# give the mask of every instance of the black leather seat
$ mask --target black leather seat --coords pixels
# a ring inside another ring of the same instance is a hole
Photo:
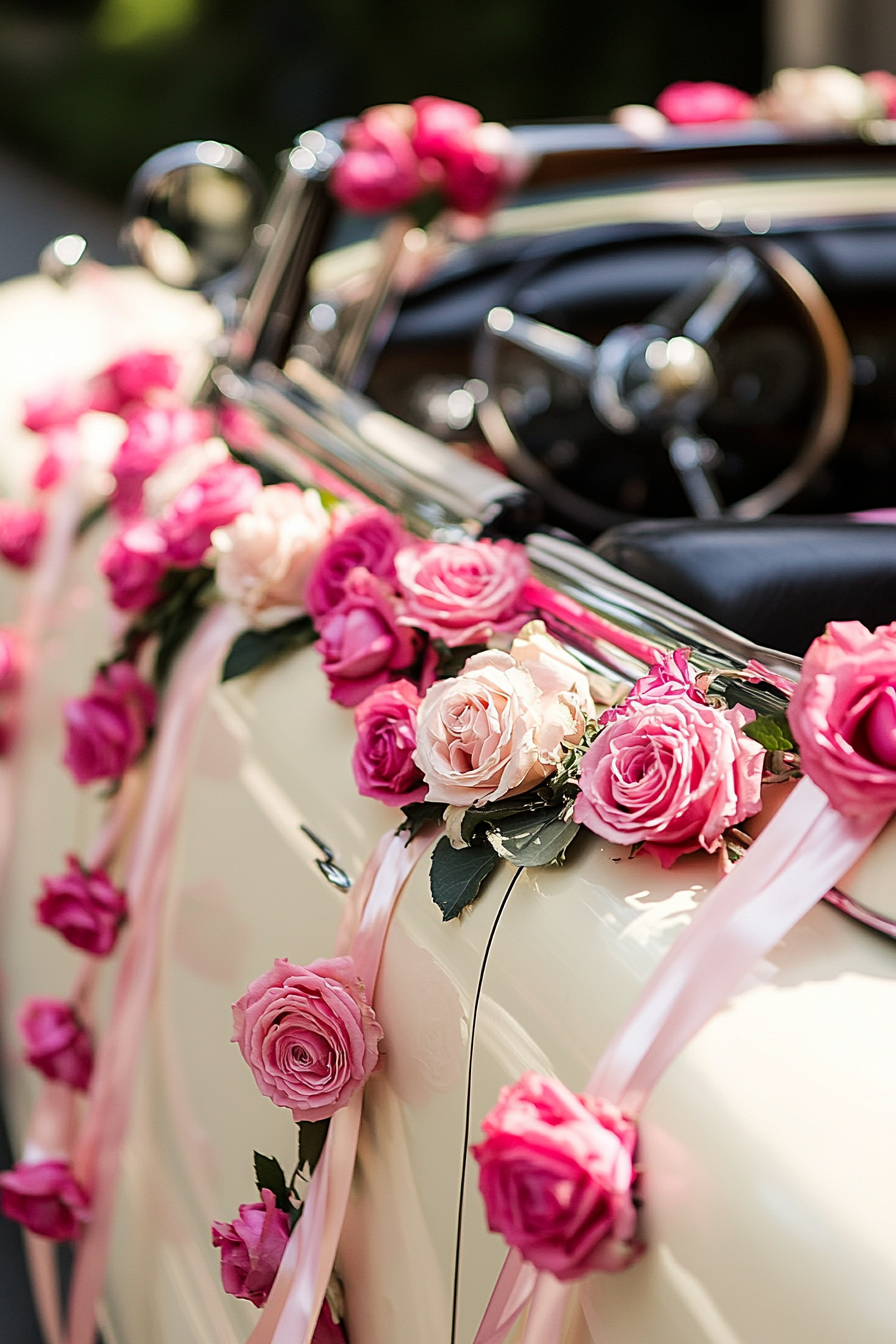
[[[648,583],[758,644],[801,656],[829,620],[857,619],[872,627],[896,620],[896,525],[857,523],[844,518],[779,516],[755,522],[678,520],[629,523],[610,529],[593,545],[594,552],[625,572]]]

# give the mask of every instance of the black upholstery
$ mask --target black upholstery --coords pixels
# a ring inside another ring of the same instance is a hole
[[[778,517],[752,522],[678,520],[628,523],[609,530],[593,545],[596,553],[627,573],[650,584],[758,644],[801,656],[829,620],[859,619],[871,628],[896,620],[896,525],[861,524],[842,518]]]

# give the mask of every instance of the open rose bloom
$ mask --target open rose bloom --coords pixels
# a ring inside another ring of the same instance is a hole
[[[69,1164],[58,1159],[31,1163],[20,1162],[11,1170],[0,1173],[0,1205],[5,1216],[19,1223],[35,1234],[53,1240],[70,1240],[76,1237],[89,1216],[89,1197],[73,1176]]]
[[[67,743],[63,760],[78,784],[83,785],[96,780],[119,778],[136,760],[145,748],[155,716],[156,703],[154,691],[139,675],[132,663],[120,660],[97,672],[89,695],[64,702],[64,715],[67,731]]]
[[[417,627],[434,639],[441,639],[450,647],[485,642],[494,632],[518,630],[525,607],[521,593],[529,573],[528,558],[523,547],[512,542],[483,540],[462,544],[421,542],[398,551],[395,560],[398,585],[405,602],[403,623]]]
[[[240,1205],[238,1215],[231,1223],[216,1222],[212,1224],[212,1244],[221,1251],[221,1272],[224,1289],[230,1295],[250,1301],[257,1307],[263,1306],[267,1300],[289,1238],[290,1227],[288,1214],[276,1207],[274,1194],[269,1189],[262,1189],[260,1202]]]
[[[93,1052],[90,1034],[70,1004],[58,999],[32,997],[24,1001],[17,1017],[17,1023],[23,1043],[25,1060],[50,1080],[62,1082],[75,1089],[85,1090],[89,1082],[93,1064]]]
[[[85,869],[75,855],[68,855],[68,870],[60,875],[42,878],[43,892],[36,905],[38,923],[54,929],[72,945],[94,956],[107,956],[114,949],[120,928],[127,915],[127,903],[125,893],[115,887],[104,868]]]

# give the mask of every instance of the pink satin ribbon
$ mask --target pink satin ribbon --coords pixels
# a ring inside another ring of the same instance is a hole
[[[859,818],[848,818],[834,810],[823,791],[804,777],[745,855],[719,883],[645,985],[633,1007],[602,1056],[584,1090],[619,1105],[632,1114],[640,1112],[651,1089],[686,1045],[743,983],[749,972],[828,891],[866,850],[889,819],[889,813],[871,811]],[[473,1344],[499,1344],[526,1304],[531,1303],[522,1344],[557,1344],[571,1289],[545,1273],[538,1274],[513,1251],[508,1256]]]
[[[302,1215],[291,1236],[263,1314],[249,1338],[248,1344],[310,1344],[332,1271],[347,1206],[354,1170],[362,1108],[362,1089],[357,1090],[347,1106],[333,1115],[323,1153],[309,1187]],[[381,959],[391,917],[404,884],[433,837],[420,834],[406,846],[404,836],[385,835],[350,893],[348,907],[337,937],[336,955],[350,953],[372,1004]]]
[[[546,585],[534,577],[529,577],[523,585],[522,594],[523,602],[536,608],[539,612],[560,622],[565,628],[606,642],[640,660],[649,667],[660,660],[664,651],[599,615],[575,600]]]
[[[246,622],[231,605],[217,605],[205,617],[177,663],[165,699],[151,765],[146,794],[131,853],[127,883],[130,923],[116,983],[109,1023],[97,1055],[85,1118],[74,1152],[73,1174],[91,1192],[91,1219],[78,1246],[69,1310],[69,1344],[94,1344],[97,1307],[103,1288],[122,1150],[126,1135],[142,1039],[156,977],[164,900],[170,874],[193,737],[203,700],[232,640]]]

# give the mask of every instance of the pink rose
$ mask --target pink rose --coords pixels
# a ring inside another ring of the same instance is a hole
[[[77,783],[84,785],[94,780],[119,778],[144,750],[155,715],[155,695],[152,689],[138,674],[132,663],[120,660],[97,672],[89,696],[65,701],[64,714],[67,730],[67,744],[63,762],[71,771]]]
[[[332,700],[347,706],[356,705],[374,689],[388,680],[394,671],[405,669],[413,662],[417,649],[416,634],[400,622],[401,605],[388,584],[362,569],[354,569],[348,576],[342,601],[318,623],[323,670],[330,682]]]
[[[605,728],[582,758],[574,819],[606,839],[619,844],[642,844],[667,868],[682,854],[701,848],[713,853],[719,846],[724,830],[761,810],[760,788],[765,749],[740,730],[755,715],[738,707],[723,712],[685,697],[638,706]]]
[[[114,948],[120,928],[127,916],[126,894],[115,887],[104,869],[85,869],[74,855],[68,855],[68,871],[55,877],[42,879],[43,894],[36,904],[37,919],[41,925],[55,929],[72,945],[95,956],[108,956]]]
[[[216,581],[222,596],[239,605],[255,628],[272,628],[302,614],[308,577],[329,535],[329,517],[316,490],[301,490],[292,483],[268,486],[256,494],[248,510],[239,514],[229,526],[217,528],[211,536],[216,555]]]
[[[0,555],[15,567],[24,569],[32,567],[44,534],[46,521],[42,511],[8,500],[0,500]]]
[[[24,652],[21,638],[14,627],[0,627],[0,696],[14,694],[21,686],[24,664]]]
[[[140,406],[128,419],[128,432],[110,468],[116,486],[110,501],[118,514],[126,518],[142,510],[144,482],[178,451],[207,439],[211,431],[211,418],[209,412],[185,407],[166,407]]]
[[[636,1212],[631,1193],[635,1177],[633,1162],[637,1139],[636,1125],[614,1106],[590,1097],[575,1095],[559,1082],[528,1072],[514,1086],[502,1088],[496,1106],[481,1123],[486,1139],[470,1149],[480,1166],[479,1183],[490,1231],[498,1232],[531,1263],[562,1281],[577,1279],[594,1270],[612,1272],[627,1267],[641,1252],[635,1242]]]
[[[256,979],[233,1008],[234,1037],[262,1093],[277,1104],[291,1110],[296,1121],[326,1119],[342,1108],[375,1068],[382,1031],[367,1001],[350,956],[318,960],[307,967],[295,966],[285,959],[276,959],[273,969]]]
[[[355,708],[355,727],[358,735],[352,762],[354,776],[360,795],[379,800],[388,806],[401,807],[425,798],[426,788],[422,773],[413,760],[416,743],[416,721],[421,699],[413,685],[409,681],[402,679],[375,690]]]
[[[58,1160],[49,1160],[33,1163],[19,1162],[13,1169],[0,1174],[0,1206],[5,1216],[21,1224],[35,1234],[56,1241],[70,1240],[76,1237],[89,1216],[89,1197],[73,1176],[69,1163]]]
[[[413,100],[411,104],[416,120],[411,140],[415,152],[420,159],[431,158],[442,160],[459,141],[463,141],[470,130],[481,123],[482,117],[476,109],[468,105],[434,96],[424,96]]]
[[[495,631],[511,628],[523,609],[521,591],[529,573],[528,559],[522,546],[506,540],[495,542],[485,540],[460,544],[423,542],[403,548],[395,557],[397,580],[406,604],[402,622],[425,630],[432,638],[440,638],[450,646],[485,642]]]
[[[306,609],[316,621],[328,614],[343,599],[347,577],[354,568],[362,568],[379,578],[392,582],[395,577],[395,556],[398,550],[410,541],[399,519],[383,508],[371,508],[335,526],[334,533],[318,557],[308,581],[305,597]]]
[[[447,150],[442,160],[444,169],[444,191],[448,204],[462,213],[483,216],[493,209],[498,199],[518,175],[513,159],[513,146],[511,133],[504,127],[491,123],[476,126]]]
[[[267,1300],[290,1235],[289,1215],[276,1207],[274,1194],[269,1189],[262,1189],[260,1203],[240,1205],[238,1217],[231,1223],[213,1222],[212,1227],[212,1244],[221,1250],[221,1274],[225,1292],[235,1297],[249,1300],[257,1307],[263,1306]]]
[[[235,517],[251,508],[255,497],[261,489],[261,481],[257,471],[250,467],[228,460],[210,467],[180,492],[163,513],[160,523],[166,541],[168,563],[179,568],[191,568],[200,564],[210,545],[211,534],[216,528],[228,525]]]
[[[26,399],[22,423],[24,427],[36,433],[46,433],[55,429],[73,427],[84,413],[91,408],[91,399],[87,389],[82,386],[61,386],[48,393],[39,394]]]
[[[157,522],[150,519],[141,519],[126,527],[106,543],[99,557],[99,568],[110,584],[112,602],[119,609],[125,611],[140,611],[154,603],[160,597],[160,583],[168,568],[166,541]]]
[[[892,120],[896,115],[896,76],[887,71],[877,70],[865,73],[861,77],[864,83],[879,100],[882,115]]]
[[[672,124],[697,124],[750,119],[754,113],[754,100],[747,94],[731,86],[711,81],[694,82],[688,81],[678,81],[667,87],[656,99],[656,107]]]
[[[604,725],[626,716],[636,707],[644,707],[659,703],[669,703],[684,697],[698,704],[708,705],[707,696],[696,686],[696,673],[689,661],[690,649],[680,648],[671,653],[663,655],[660,661],[652,666],[644,677],[638,679],[622,704],[610,708],[601,715],[599,722]]]
[[[114,362],[93,379],[91,385],[91,409],[118,414],[131,402],[144,399],[150,391],[169,390],[175,388],[180,372],[178,362],[170,354],[141,350],[126,356]]]
[[[71,1005],[63,1000],[33,997],[25,1000],[18,1014],[17,1023],[24,1046],[24,1056],[27,1062],[49,1079],[62,1082],[75,1089],[86,1090],[90,1079],[93,1063],[93,1051],[90,1035]]]
[[[371,108],[347,128],[343,138],[345,151],[333,168],[330,181],[335,197],[345,209],[365,213],[379,213],[399,208],[414,199],[424,186],[419,163],[408,134],[412,117],[409,109],[387,106]],[[408,114],[408,127],[402,123],[404,113]]]
[[[70,428],[55,428],[44,435],[45,451],[32,476],[32,484],[37,493],[43,493],[53,488],[65,475],[70,463],[75,460],[78,449],[77,433]]]
[[[312,1337],[311,1344],[346,1344],[346,1336],[342,1324],[334,1320],[328,1301],[325,1298]]]
[[[427,692],[418,715],[415,760],[428,785],[427,800],[464,807],[522,794],[556,771],[568,747],[581,741],[587,720],[595,714],[584,670],[570,666],[528,638],[515,642],[512,654],[487,650],[468,659],[459,677],[436,682]],[[546,645],[549,639],[539,621],[530,627]]]
[[[814,640],[803,661],[802,674],[788,709],[788,718],[798,744],[802,770],[827,794],[836,810],[853,817],[877,809],[896,810],[896,623],[879,627],[872,633],[859,622],[830,622],[824,635]]]

